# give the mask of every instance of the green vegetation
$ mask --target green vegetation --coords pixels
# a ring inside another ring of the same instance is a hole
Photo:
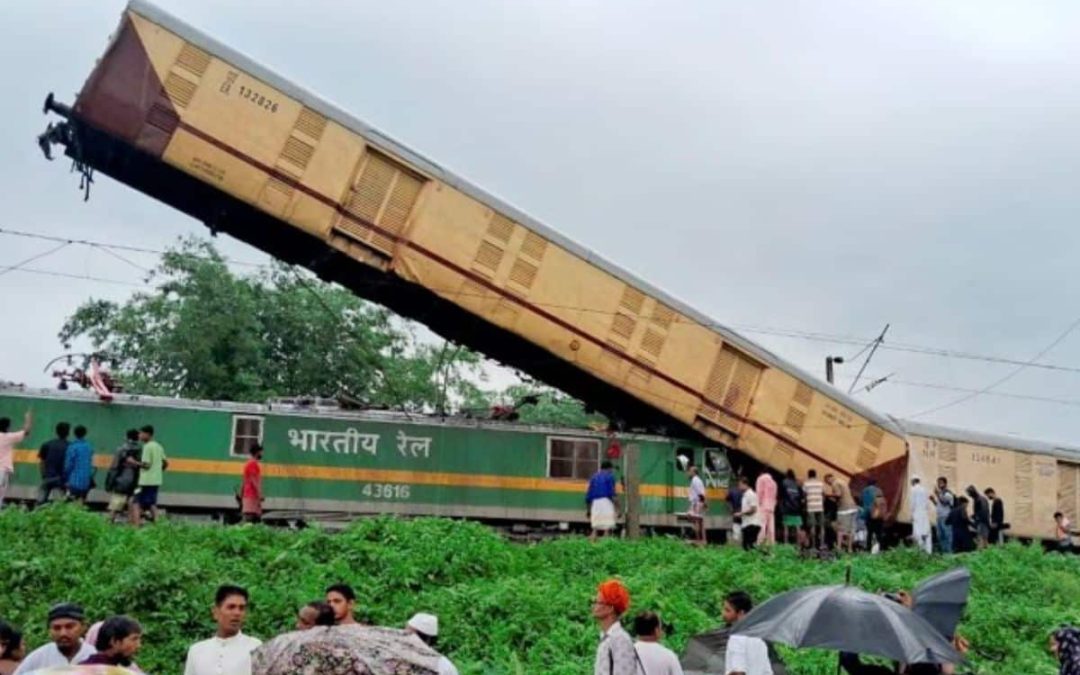
[[[68,507],[50,507],[31,513],[9,508],[0,514],[0,616],[27,629],[31,647],[46,640],[44,618],[48,604],[63,600],[82,602],[93,619],[124,611],[142,620],[147,629],[140,664],[155,673],[177,673],[187,645],[210,634],[209,600],[217,584],[231,581],[247,586],[254,596],[248,632],[264,638],[291,627],[295,609],[337,580],[351,582],[361,595],[363,608],[379,624],[400,625],[415,611],[432,611],[441,617],[445,649],[464,672],[535,673],[590,673],[597,634],[588,617],[595,584],[607,576],[620,575],[632,590],[634,610],[656,609],[677,626],[670,645],[679,650],[689,635],[718,626],[723,593],[741,587],[758,599],[801,585],[842,582],[846,564],[800,561],[790,549],[769,555],[747,554],[730,547],[699,550],[672,539],[588,542],[580,538],[566,538],[532,546],[511,544],[479,524],[433,519],[407,521],[388,518],[365,520],[336,535],[312,529],[295,532],[248,526],[227,528],[167,523],[138,530],[109,526],[99,517]],[[979,651],[1001,660],[975,657],[979,673],[1049,675],[1057,670],[1045,650],[1047,633],[1061,623],[1080,621],[1080,560],[1013,545],[943,560],[905,551],[851,560],[854,583],[872,590],[910,587],[921,578],[961,562],[974,572],[973,598],[961,630]],[[795,674],[834,674],[834,653],[804,651],[787,653]]]
[[[604,421],[600,416],[587,414],[582,403],[537,383],[514,385],[499,393],[480,388],[486,377],[482,356],[461,346],[420,340],[414,324],[335,285],[322,282],[309,273],[277,262],[246,275],[236,274],[211,242],[189,237],[167,251],[148,278],[153,288],[135,294],[123,303],[91,299],[81,305],[64,323],[58,337],[66,349],[85,344],[108,363],[126,392],[197,399],[260,402],[276,397],[303,396],[340,397],[361,405],[433,412],[486,414],[493,403],[512,404],[532,395],[536,400],[520,409],[522,422],[582,427]]]

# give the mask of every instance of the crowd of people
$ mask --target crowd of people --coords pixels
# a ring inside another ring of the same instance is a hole
[[[168,462],[163,446],[154,439],[154,426],[146,424],[139,429],[130,429],[115,452],[102,486],[110,495],[108,509],[112,522],[125,515],[131,524],[139,527],[145,515],[154,521],[158,515],[158,500]],[[41,445],[37,454],[41,479],[36,500],[37,507],[48,503],[56,493],[66,500],[83,503],[91,491],[99,486],[93,460],[94,448],[89,438],[90,430],[84,425],[73,425],[63,420],[54,427],[55,436]],[[14,448],[28,437],[32,429],[33,415],[27,410],[22,429],[12,432],[10,418],[0,418],[0,507],[2,507],[14,470]]]
[[[60,603],[49,609],[46,620],[50,641],[28,653],[21,631],[0,620],[0,675],[22,675],[43,669],[73,665],[107,665],[123,667],[138,673],[144,673],[137,664],[138,655],[143,648],[143,628],[137,620],[121,615],[109,617],[90,626],[83,608],[75,603]],[[216,591],[210,611],[216,627],[214,635],[189,646],[183,667],[183,675],[250,675],[252,671],[252,653],[262,645],[262,641],[243,632],[249,609],[249,593],[244,587],[223,584]],[[365,617],[356,617],[356,593],[348,584],[334,584],[326,589],[324,598],[307,603],[298,609],[294,625],[289,630],[305,631],[328,626],[371,625]],[[409,637],[438,652],[439,620],[431,613],[416,613],[402,627]],[[437,675],[457,675],[457,669],[447,657],[440,655],[437,664]]]
[[[778,484],[769,471],[762,471],[754,482],[744,475],[738,476],[726,495],[733,517],[733,537],[746,551],[761,545],[784,543],[819,551],[841,550],[851,553],[857,549],[877,552],[889,545],[885,523],[895,508],[873,478],[855,495],[847,484],[830,473],[819,478],[817,471],[811,468],[802,481],[789,469]],[[1004,500],[990,486],[981,492],[971,484],[960,495],[953,492],[946,477],[939,477],[931,492],[914,476],[907,496],[912,520],[911,543],[928,552],[954,553],[967,552],[1002,543],[1008,527]],[[613,532],[618,526],[617,481],[612,463],[605,460],[589,481],[585,499],[593,540]],[[696,465],[687,466],[689,504],[685,516],[693,529],[692,541],[700,546],[706,544],[705,518],[709,507],[706,488]],[[1074,551],[1072,537],[1080,535],[1065,513],[1054,513],[1055,547],[1062,551]]]
[[[746,476],[740,476],[728,496],[734,519],[736,536],[747,550],[762,544],[788,543],[809,549],[854,551],[858,548],[876,552],[888,545],[885,523],[894,507],[872,477],[856,496],[847,484],[830,473],[821,478],[810,468],[805,479],[800,481],[792,470],[788,470],[779,485],[768,471],[763,471],[752,485]],[[1005,519],[1005,504],[991,486],[981,493],[974,486],[967,487],[964,494],[957,496],[951,490],[945,477],[938,478],[935,490],[929,493],[917,477],[912,479],[908,505],[912,518],[912,542],[927,552],[964,552],[1000,543],[1009,526]],[[691,476],[691,500],[695,493]],[[1067,521],[1060,529],[1069,530]],[[931,515],[937,523],[931,527]],[[1059,534],[1059,540],[1068,538]]]

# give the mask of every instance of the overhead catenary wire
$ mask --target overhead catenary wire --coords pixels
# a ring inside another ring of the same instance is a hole
[[[68,246],[70,242],[64,242],[52,248],[47,251],[34,255],[19,262],[8,266],[0,267],[0,276],[19,270],[30,263],[48,256]]]
[[[1022,365],[1026,368],[1031,368],[1080,374],[1080,367],[1049,363],[1033,362],[1027,360],[900,342],[890,342],[878,345],[881,350],[918,354],[937,357],[976,361],[1006,365]],[[861,337],[779,327],[735,323],[729,324],[709,323],[703,325],[708,328],[726,328],[742,332],[833,344],[860,346],[861,350],[847,360],[853,361],[874,345],[876,340]],[[71,239],[4,228],[0,228],[0,235],[23,237],[92,247],[105,251],[126,251],[158,255],[166,254],[165,250],[81,239]],[[531,303],[544,308],[610,316],[619,314],[618,310],[589,307],[531,300]],[[429,290],[444,296],[462,298],[467,297],[486,298],[491,296],[461,290],[430,287]],[[222,257],[221,261],[227,264],[253,268],[267,269],[272,265],[238,260]],[[700,323],[677,317],[675,323]],[[199,259],[211,260],[215,258],[194,254],[187,254]],[[391,283],[369,280],[368,285],[383,285]],[[106,283],[123,283],[116,280],[100,280]],[[142,270],[146,269],[134,263],[129,263]]]
[[[959,405],[989,392],[998,386],[1008,381],[1026,369],[1029,364],[1021,364],[1005,375],[999,378],[982,388],[966,394],[953,400],[908,416],[909,420],[932,414]],[[1072,333],[1080,324],[1080,317],[1078,317],[1049,344],[1029,360],[1032,364],[1053,349]]]
[[[148,282],[138,283],[92,276],[50,271],[24,267],[27,263],[52,254],[69,245],[87,246],[109,254],[144,272],[151,272],[147,268],[116,253],[116,250],[162,255],[167,251],[151,248],[109,243],[84,239],[73,239],[0,228],[0,234],[57,242],[57,247],[19,263],[0,268],[0,274],[12,271],[144,288]],[[1038,368],[1068,372],[1080,373],[1080,368],[1037,362],[1038,358],[1050,350],[1045,350],[1034,358],[1025,361],[922,346],[893,343],[878,345],[882,348],[937,356],[1016,365],[1021,367],[990,386],[991,389],[1006,381],[1025,368]],[[863,347],[852,359],[856,358],[879,341],[873,340],[868,343],[856,337],[789,329],[734,324],[729,326],[742,331],[842,344],[859,344]],[[954,402],[917,414],[921,416],[958,404],[987,392],[987,388],[974,390],[954,387],[950,390],[964,391],[966,395]],[[541,306],[585,312],[615,315],[617,311],[577,306],[538,302]],[[219,260],[224,263],[265,269],[268,265],[195,254],[188,254],[200,259]],[[1007,393],[1007,397],[1071,405],[1069,400]],[[451,296],[475,295],[479,297],[488,297],[488,295],[472,294],[454,290],[432,288],[435,292]],[[902,383],[907,385],[949,390],[949,386],[929,383]],[[764,422],[770,426],[783,427],[783,422]],[[672,400],[677,405],[685,405],[685,402]],[[373,281],[374,284],[390,282]],[[901,381],[889,380],[901,385]]]

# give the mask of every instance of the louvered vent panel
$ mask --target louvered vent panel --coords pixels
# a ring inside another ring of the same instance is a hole
[[[286,198],[291,198],[294,192],[294,188],[292,186],[276,177],[271,176],[266,184],[266,189],[274,192]]]
[[[320,114],[308,108],[304,108],[301,112],[293,128],[316,141],[321,140],[323,134],[327,123],[327,118]]]
[[[647,328],[641,342],[641,349],[651,355],[658,358],[662,350],[664,344],[665,338],[662,334],[656,332],[651,328]]]
[[[547,250],[548,242],[539,235],[530,231],[527,234],[521,248],[521,254],[538,261],[542,260]]]
[[[875,450],[880,449],[884,436],[884,432],[882,428],[874,425],[869,425],[864,433],[863,444]]]
[[[395,235],[399,234],[403,231],[412,210],[422,187],[421,181],[411,175],[399,172],[395,183],[378,224],[385,230]]]
[[[482,241],[479,248],[474,261],[476,267],[483,271],[488,271],[490,275],[495,273],[501,263],[503,256],[504,250],[486,241]]]
[[[511,269],[509,280],[514,283],[527,289],[531,289],[536,277],[538,270],[536,266],[523,260],[517,259]]]
[[[806,414],[802,411],[794,407],[789,407],[786,417],[783,431],[788,434],[796,437],[800,435],[804,427],[806,418]]]
[[[488,236],[499,241],[504,245],[508,243],[513,232],[515,224],[508,218],[496,212],[493,216],[489,224],[487,232]]]
[[[208,53],[198,48],[191,44],[185,44],[180,53],[176,62],[176,66],[185,70],[199,78],[203,76],[210,63],[210,57]]]
[[[813,397],[813,390],[805,384],[800,382],[797,386],[793,398],[793,402],[805,408],[810,407]]]
[[[303,171],[307,166],[315,150],[314,146],[291,135],[286,142],[282,154],[282,158],[292,163]]]
[[[706,397],[710,400],[718,403],[722,402],[732,372],[735,366],[736,356],[731,350],[720,349],[718,354],[710,371],[705,390]]]
[[[391,164],[377,155],[370,153],[367,162],[347,207],[350,213],[371,223],[375,223],[382,204],[386,197],[394,177],[395,170]]]
[[[636,315],[640,314],[645,298],[644,294],[634,288],[627,286],[624,290],[620,303],[621,307]]]
[[[774,454],[782,461],[788,461],[794,456],[794,450],[793,446],[781,440],[778,439],[774,447]]]
[[[1077,519],[1077,484],[1080,477],[1080,466],[1059,462],[1057,466],[1058,474],[1058,510],[1066,514],[1074,523]]]
[[[724,398],[724,407],[736,415],[745,415],[749,408],[751,396],[761,371],[759,367],[743,358],[737,357],[733,377]]]
[[[371,234],[371,229],[365,225],[355,220],[343,217],[339,215],[334,225],[336,229],[361,242],[367,242]]]
[[[171,71],[164,82],[164,88],[169,98],[175,106],[185,108],[190,104],[198,85]]]
[[[1025,476],[1017,475],[1015,478],[1015,490],[1017,500],[1032,500],[1034,496],[1033,491],[1033,480],[1031,476]]]
[[[613,333],[625,339],[629,340],[633,333],[636,323],[635,319],[625,314],[619,313],[614,316],[611,329]]]
[[[665,330],[669,329],[675,318],[675,314],[672,309],[660,303],[656,303],[652,310],[651,317],[652,322]]]

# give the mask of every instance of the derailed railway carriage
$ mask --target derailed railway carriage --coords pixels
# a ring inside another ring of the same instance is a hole
[[[626,428],[645,429],[735,450],[740,466],[762,465],[778,471],[833,473],[857,489],[874,477],[893,505],[901,505],[909,468],[909,436],[903,425],[841,393],[783,359],[565,237],[360,120],[148,3],[136,0],[127,7],[107,49],[70,107],[49,98],[47,109],[66,118],[40,137],[44,149],[57,142],[84,172],[99,171],[282,259],[305,267],[407,317],[423,321],[436,332],[522,370],[585,401]],[[1053,465],[1062,503],[1075,510],[1076,466],[1064,460]],[[1018,519],[1012,533],[1047,536],[1041,503],[1033,496],[1030,519]],[[1026,504],[1026,481],[1014,482],[1017,504]]]

